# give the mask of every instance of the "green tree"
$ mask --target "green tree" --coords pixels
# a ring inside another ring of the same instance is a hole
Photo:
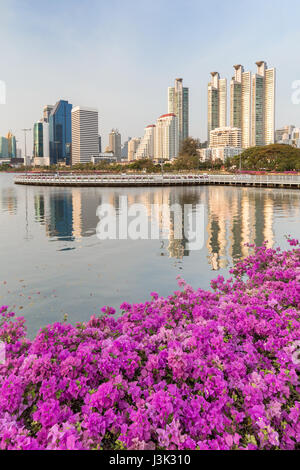
[[[242,168],[249,170],[258,170],[281,171],[287,171],[298,170],[300,167],[300,149],[287,145],[278,144],[268,145],[269,146],[254,147],[247,149],[241,154]],[[237,167],[239,167],[240,156],[237,156],[232,159],[232,163]]]
[[[179,157],[192,156],[190,157],[197,156],[198,156],[198,152],[197,151],[200,147],[200,143],[198,139],[195,139],[191,137],[187,137],[182,143],[180,148]]]

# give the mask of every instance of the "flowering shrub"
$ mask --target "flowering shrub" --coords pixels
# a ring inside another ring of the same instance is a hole
[[[253,255],[236,265],[231,272],[233,278],[227,281],[220,277],[212,282],[213,291],[194,290],[179,278],[181,290],[164,299],[153,293],[151,302],[132,305],[125,303],[121,306],[123,316],[114,320],[114,310],[104,306],[104,315],[76,325],[55,323],[41,330],[33,341],[26,339],[25,321],[21,318],[14,319],[5,306],[1,308],[0,339],[6,343],[6,362],[0,366],[0,449],[7,449],[193,449],[295,449],[299,447],[300,429],[299,363],[295,346],[300,338],[299,316],[300,310],[300,249],[297,241],[291,241],[292,248],[287,251],[253,247]]]

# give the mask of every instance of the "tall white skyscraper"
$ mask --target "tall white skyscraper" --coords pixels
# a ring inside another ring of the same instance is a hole
[[[145,133],[136,152],[135,158],[138,159],[146,158],[153,159],[155,154],[155,136],[156,126],[154,125],[150,125],[145,128]]]
[[[78,106],[73,108],[71,113],[72,121],[72,164],[81,163],[87,163],[91,161],[91,157],[99,154],[99,143],[98,120],[98,111],[94,109]]]
[[[178,135],[178,120],[177,116],[173,113],[163,114],[157,121],[156,124],[155,147],[155,159],[170,160],[177,157],[179,148]]]
[[[276,81],[276,69],[268,69],[265,61],[256,62],[257,68],[257,73],[252,75],[251,72],[245,72],[241,64],[234,66],[235,74],[231,82],[231,92],[230,123],[231,127],[236,127],[241,128],[242,134],[242,147],[247,148],[251,146],[257,146],[268,145],[274,143],[275,135],[275,103]]]
[[[220,76],[218,72],[212,72],[211,74],[212,78],[210,83],[208,85],[208,142],[210,142],[210,132],[216,128],[223,127],[227,126],[227,79],[220,79]]]
[[[268,69],[266,63],[263,63],[264,79],[264,141],[265,145],[273,144],[275,141],[275,123],[276,89],[276,69],[274,68]],[[261,63],[257,62],[259,74],[261,70]]]
[[[168,113],[177,115],[178,120],[178,137],[179,147],[183,141],[189,136],[189,88],[183,86],[183,78],[176,78],[174,87],[168,87]]]

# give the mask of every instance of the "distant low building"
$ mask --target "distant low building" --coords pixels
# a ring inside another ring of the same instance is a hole
[[[219,147],[203,149],[199,149],[198,151],[200,159],[201,162],[211,161],[221,160],[224,164],[228,157],[229,158],[239,155],[243,152],[242,148],[235,147],[231,147],[227,146],[228,147]]]
[[[91,163],[95,164],[104,163],[102,162],[109,163],[115,163],[117,162],[117,158],[114,156],[113,152],[107,152],[103,153],[99,153],[99,155],[91,156]]]
[[[210,133],[210,148],[225,147],[232,147],[241,148],[242,141],[241,128],[225,127],[213,129]]]
[[[15,168],[16,168],[20,167],[24,165],[24,159],[22,158],[15,158],[10,161],[10,165]]]
[[[290,145],[294,147],[300,148],[300,128],[296,128],[295,126],[291,125],[290,126],[286,126],[281,129],[275,131],[276,138],[276,143],[280,144],[289,145]]]

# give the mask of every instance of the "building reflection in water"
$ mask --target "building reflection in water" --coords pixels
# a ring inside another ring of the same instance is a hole
[[[69,241],[73,241],[86,237],[95,236],[99,220],[96,214],[97,209],[100,204],[111,204],[119,215],[120,211],[120,196],[127,196],[129,208],[134,203],[143,204],[146,208],[149,222],[158,224],[161,241],[161,254],[177,259],[194,255],[187,250],[188,241],[184,234],[184,228],[182,224],[182,239],[175,239],[175,214],[171,211],[163,211],[153,212],[151,209],[154,204],[161,208],[165,206],[169,207],[178,203],[184,213],[184,204],[191,204],[194,208],[198,204],[204,204],[206,216],[206,246],[209,262],[213,270],[218,270],[227,267],[237,260],[249,254],[249,248],[245,245],[254,243],[260,246],[266,239],[270,247],[274,246],[275,241],[274,232],[274,212],[278,205],[286,218],[292,211],[300,210],[299,203],[295,205],[296,197],[292,191],[245,188],[231,188],[219,186],[212,186],[203,188],[192,187],[183,188],[115,189],[88,188],[88,189],[75,188],[65,191],[42,188],[34,195],[35,220],[45,226],[47,236]],[[2,195],[2,204],[7,204],[7,210],[13,210],[16,205],[16,198],[11,194]]]
[[[7,212],[11,215],[15,215],[17,212],[17,196],[15,191],[14,188],[3,188],[1,191],[0,202],[2,211]]]

